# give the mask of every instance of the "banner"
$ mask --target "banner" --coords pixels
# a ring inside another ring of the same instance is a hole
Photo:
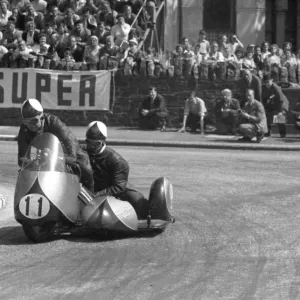
[[[45,109],[55,110],[59,109],[64,110],[93,110],[110,111],[110,87],[111,75],[110,71],[64,71],[37,69],[18,69],[0,68],[0,108],[6,108],[21,107],[21,105],[27,98],[34,98],[39,100]]]

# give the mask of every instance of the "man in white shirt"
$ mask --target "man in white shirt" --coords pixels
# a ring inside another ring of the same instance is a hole
[[[128,44],[128,38],[131,28],[129,24],[125,23],[125,19],[123,15],[119,15],[117,16],[118,22],[118,24],[114,25],[111,30],[111,36],[113,36],[116,45],[119,46],[124,46],[124,42],[126,44]]]
[[[5,30],[6,24],[7,26],[8,19],[12,14],[12,12],[8,10],[8,6],[6,2],[1,2],[0,5],[0,30]]]
[[[206,115],[207,111],[204,101],[196,96],[196,92],[192,91],[189,96],[185,103],[183,122],[183,125],[179,132],[185,132],[186,126],[190,127],[191,131],[192,132],[196,132],[197,129],[199,125],[200,120],[200,124],[201,134],[204,135],[204,119]]]

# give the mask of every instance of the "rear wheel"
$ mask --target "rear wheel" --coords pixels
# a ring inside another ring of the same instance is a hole
[[[51,223],[44,224],[41,226],[34,226],[27,224],[23,224],[22,226],[25,234],[28,238],[30,240],[35,243],[41,243],[45,242],[51,238],[52,236],[53,238],[53,226],[55,226]]]

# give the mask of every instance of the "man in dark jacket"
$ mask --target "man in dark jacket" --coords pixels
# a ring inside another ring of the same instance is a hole
[[[238,118],[238,111],[240,108],[239,100],[232,98],[232,94],[231,90],[227,89],[226,89],[222,91],[222,93],[223,99],[218,101],[217,102],[215,106],[216,125],[218,133],[221,134],[228,134],[226,133],[236,134],[237,130]]]
[[[127,201],[132,205],[136,212],[139,219],[143,219],[147,217],[148,213],[148,200],[139,192],[128,187],[129,166],[126,160],[112,148],[106,146],[107,130],[105,124],[99,121],[94,121],[89,124],[86,133],[86,147],[90,160],[93,171],[94,181],[94,188],[95,196],[113,196],[121,200]]]
[[[157,92],[155,87],[151,87],[149,90],[149,94],[141,103],[138,109],[139,120],[139,124],[142,129],[156,129],[159,125],[161,131],[165,131],[167,122],[168,114],[168,110],[167,110],[164,98],[159,94]]]
[[[251,71],[246,69],[245,71],[244,69],[244,75],[237,83],[237,88],[243,91],[245,94],[246,90],[250,89],[254,90],[254,95],[256,100],[260,102],[262,102],[262,88],[261,79],[258,77],[252,74]],[[241,108],[245,102],[245,99],[243,103],[241,103]]]
[[[67,126],[56,116],[43,112],[43,108],[38,100],[34,99],[28,99],[23,103],[21,111],[23,124],[21,125],[18,136],[18,163],[20,167],[28,158],[25,157],[27,149],[32,140],[38,135],[45,132],[51,133],[57,137],[61,143],[65,154],[67,165],[71,166],[75,164],[79,166],[81,170],[81,183],[90,190],[93,191],[93,178],[92,171],[87,153],[83,151],[74,135],[71,132]]]
[[[277,84],[273,82],[273,79],[269,73],[263,77],[264,83],[262,93],[263,104],[265,108],[266,112],[268,129],[266,136],[271,136],[271,125],[273,122],[274,116],[281,117],[284,119],[289,109],[289,102],[287,98],[283,93],[281,88]],[[281,137],[286,137],[286,129],[285,122],[278,122],[277,124],[279,132]]]

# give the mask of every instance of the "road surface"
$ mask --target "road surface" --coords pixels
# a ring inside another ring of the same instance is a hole
[[[162,175],[169,177],[174,185],[174,211],[176,223],[170,225],[162,235],[137,237],[104,241],[95,237],[69,237],[42,244],[32,244],[25,237],[19,225],[13,218],[11,201],[8,208],[0,212],[0,299],[140,299],[198,299],[205,300],[228,299],[246,300],[259,299],[300,299],[300,209],[299,154],[289,152],[275,152],[140,148],[116,148],[131,164],[130,181],[147,195],[153,180]],[[1,192],[13,194],[13,186],[17,172],[16,161],[16,143],[0,143],[1,163]]]

